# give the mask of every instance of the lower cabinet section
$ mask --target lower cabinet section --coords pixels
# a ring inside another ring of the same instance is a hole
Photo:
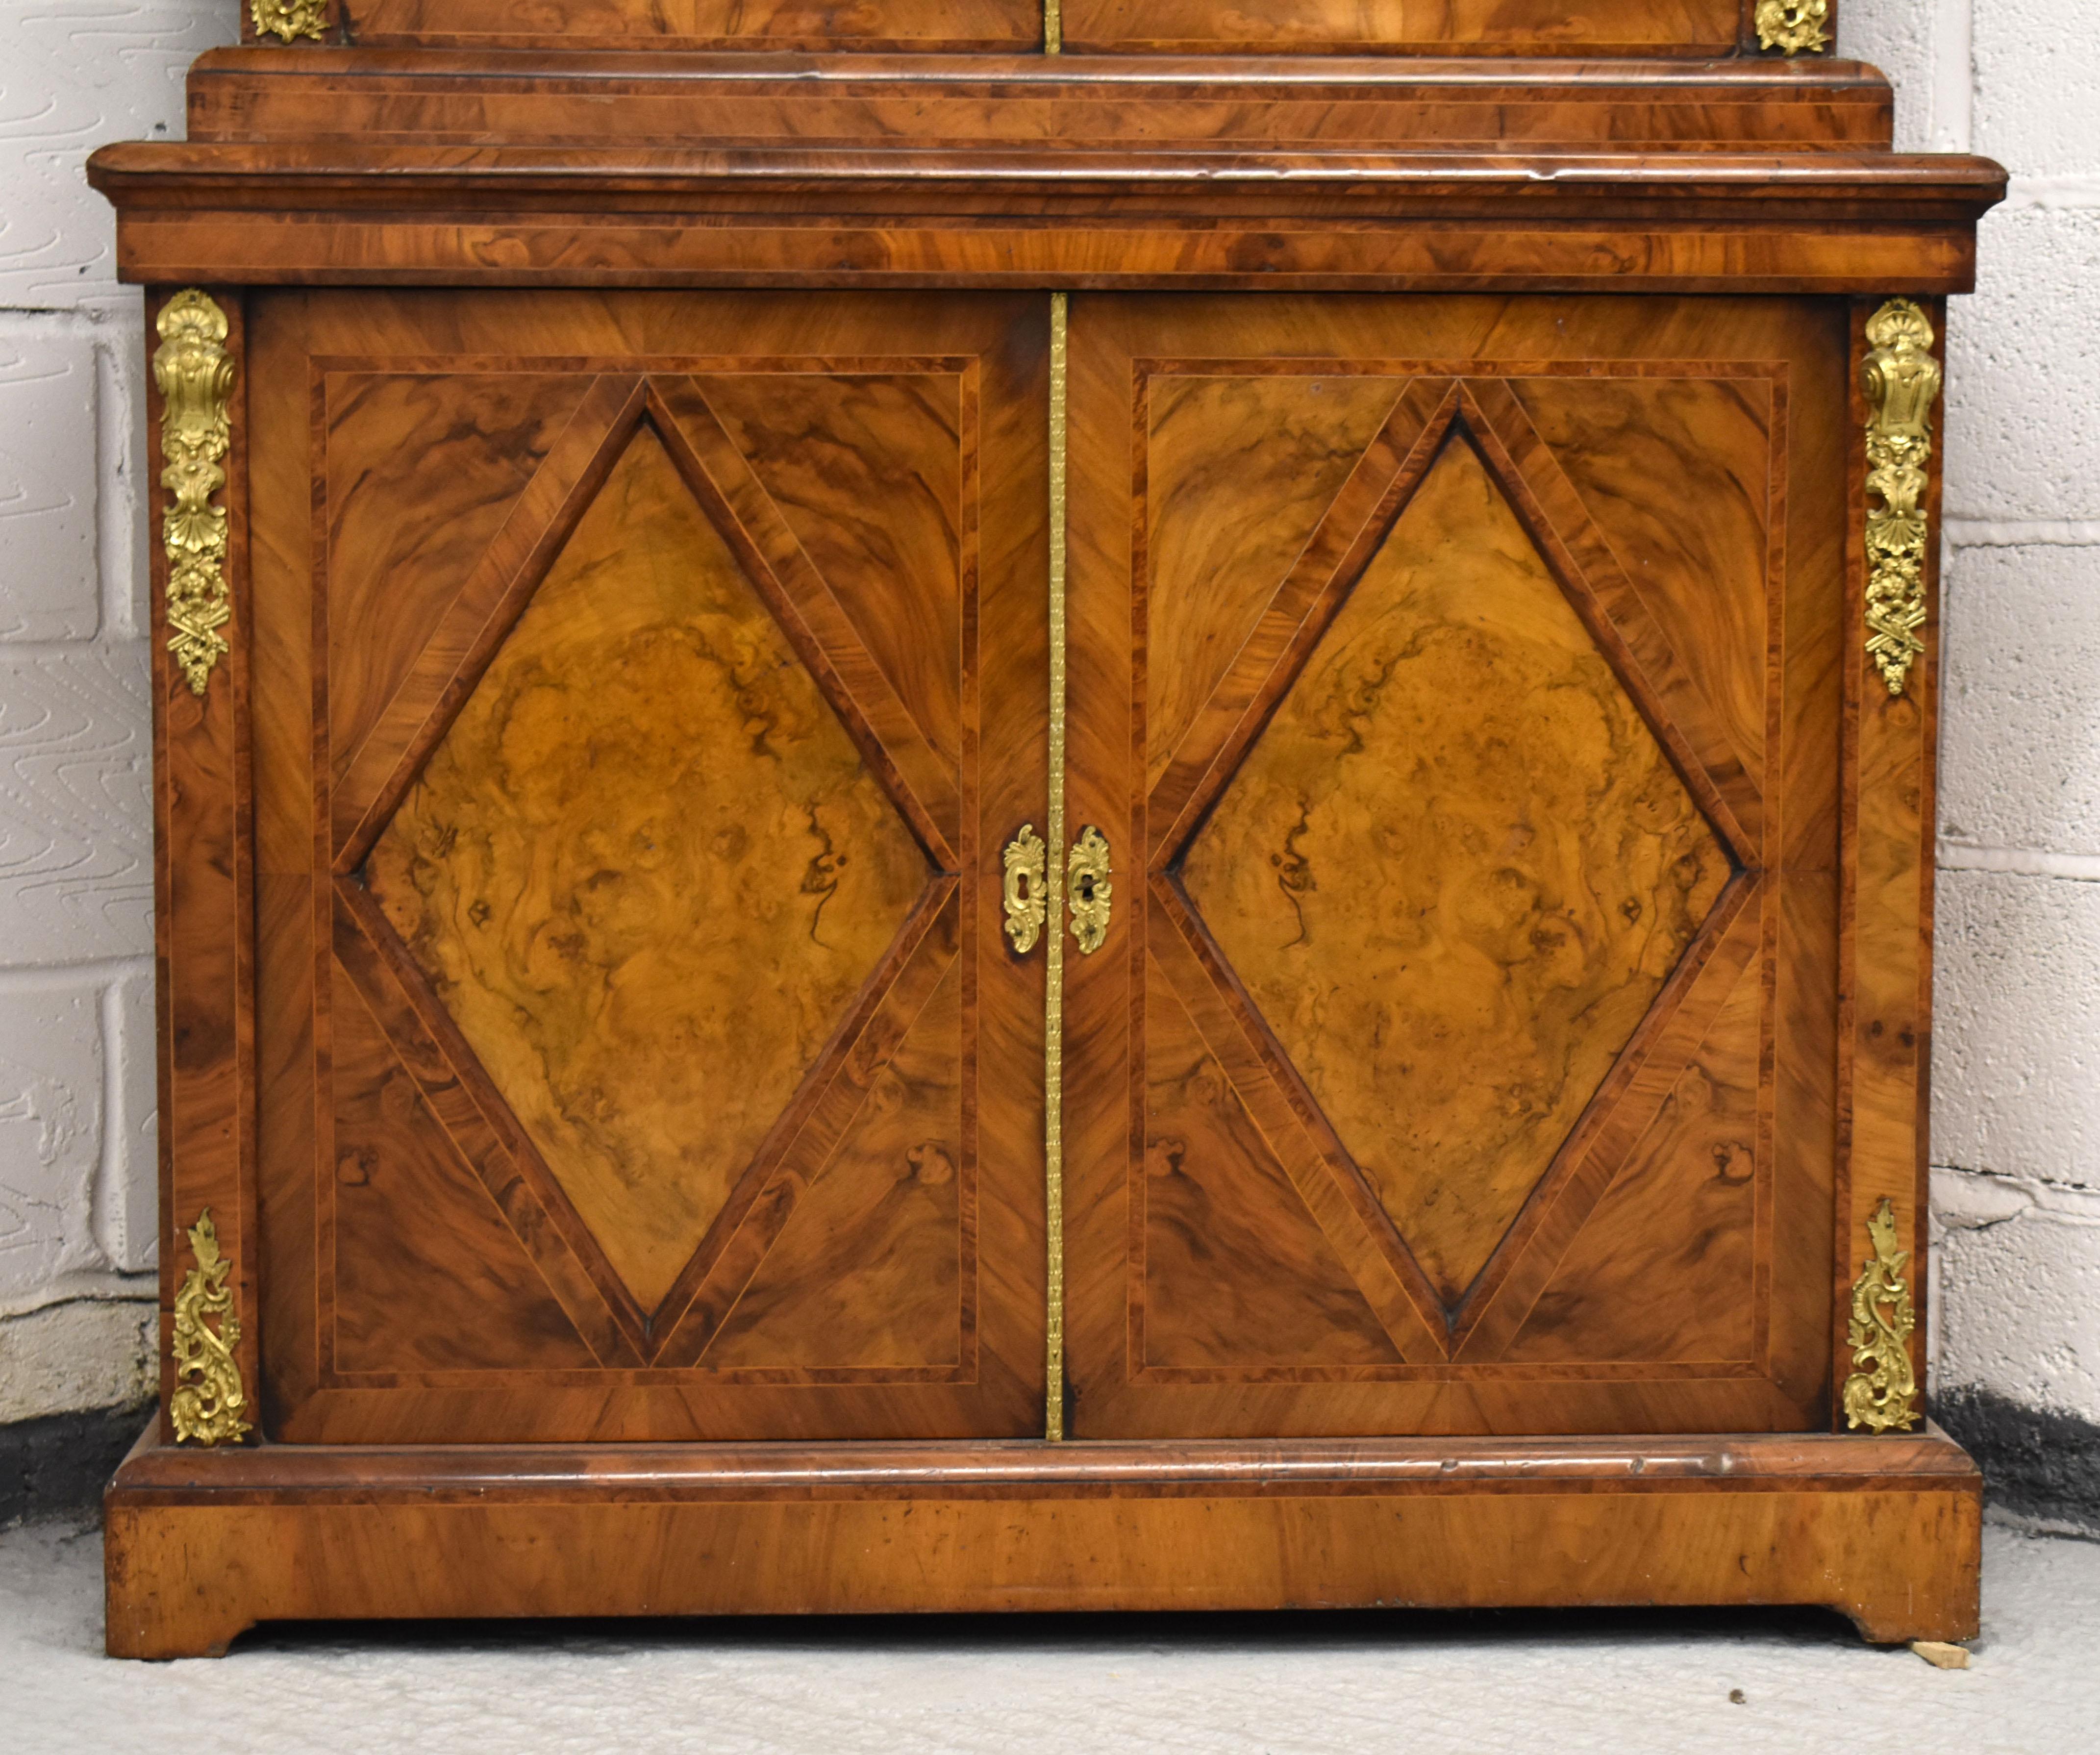
[[[1879,1640],[1974,1632],[1980,1482],[1912,1393],[1931,802],[1931,629],[1908,690],[1883,686],[1864,644],[1863,304],[1836,297],[436,290],[257,290],[232,302],[234,636],[215,696],[164,672],[162,805],[173,1216],[216,1204],[222,1303],[174,1301],[248,1376],[255,1444],[201,1451],[149,1434],[109,1497],[110,1649],[179,1656],[268,1617],[1508,1603],[1824,1603]],[[1863,1406],[1885,1435],[1836,1435]]]

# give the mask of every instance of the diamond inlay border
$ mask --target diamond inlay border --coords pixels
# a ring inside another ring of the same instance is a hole
[[[377,723],[333,773],[337,969],[369,1006],[395,1052],[602,1364],[612,1369],[693,1368],[794,1208],[797,1189],[815,1178],[973,928],[973,902],[955,875],[969,863],[974,838],[954,766],[943,765],[687,373],[809,369],[814,362],[738,359],[678,363],[682,371],[599,373]],[[364,862],[636,431],[650,426],[929,860],[928,881],[896,937],[670,1290],[652,1311],[636,1303],[358,878]],[[826,1382],[973,1382],[975,1325],[964,1321],[963,1357],[955,1368],[817,1370]],[[956,374],[973,381],[974,359],[886,359],[823,364],[824,369]],[[779,1381],[812,1374],[741,1370],[719,1374],[726,1381]],[[322,1336],[324,1374],[347,1384],[363,1378],[330,1369],[325,1323]],[[974,1281],[974,1237],[964,1226],[964,1281]],[[421,1373],[413,1380],[438,1383],[461,1374]],[[426,712],[404,712],[402,703],[431,697]],[[965,1043],[965,1085],[975,1076]]]
[[[1598,1167],[1606,1137],[1644,1127],[1693,1056],[1748,958],[1766,955],[1767,899],[1760,851],[1648,679],[1647,664],[1667,659],[1667,644],[1645,617],[1612,551],[1503,378],[1424,373],[1413,377],[1212,697],[1185,735],[1148,798],[1149,887],[1159,917],[1150,933],[1163,967],[1193,964],[1243,1047],[1238,1056],[1208,1030],[1211,1049],[1229,1067],[1248,1054],[1282,1099],[1282,1113],[1242,1083],[1240,1092],[1287,1166],[1305,1158],[1282,1143],[1292,1131],[1302,1135],[1343,1204],[1339,1211],[1293,1166],[1291,1178],[1387,1325],[1411,1373],[1442,1360],[1485,1369],[1521,1322],[1558,1255],[1609,1185],[1612,1166]],[[1179,885],[1178,862],[1444,446],[1454,438],[1471,444],[1732,862],[1734,871],[1643,1018],[1458,1307],[1448,1312]],[[1153,1382],[1198,1381],[1213,1374],[1147,1365],[1136,1335],[1132,1378]],[[1231,372],[1236,362],[1140,362],[1138,369]],[[1307,1377],[1379,1377],[1388,1370],[1365,1368]],[[1195,992],[1176,982],[1192,1014],[1203,1008]],[[1330,373],[1337,363],[1308,360],[1293,368]],[[1357,1237],[1374,1245],[1377,1268],[1365,1262]],[[1703,361],[1688,375],[1712,377],[1713,364]]]

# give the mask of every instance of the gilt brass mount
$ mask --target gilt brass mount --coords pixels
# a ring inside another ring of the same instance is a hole
[[[1023,825],[1003,850],[1004,930],[1017,953],[1026,956],[1039,941],[1047,918],[1048,895],[1046,889],[1047,848],[1030,822]]]
[[[1754,16],[1761,47],[1767,51],[1779,50],[1789,58],[1801,52],[1821,53],[1831,46],[1826,27],[1829,15],[1828,0],[1760,0]]]
[[[170,649],[192,694],[203,696],[213,668],[230,648],[222,630],[230,619],[227,514],[211,497],[227,481],[223,462],[231,445],[228,404],[236,366],[223,345],[230,331],[225,313],[204,291],[191,288],[175,293],[163,307],[155,325],[161,340],[151,364],[161,398],[162,484],[174,496],[164,515],[163,537],[168,569],[165,593]]]
[[[325,34],[326,11],[324,0],[251,0],[251,15],[258,37],[273,36],[287,45],[300,37],[319,40]]]
[[[174,1298],[171,1347],[176,1384],[168,1409],[176,1440],[210,1446],[238,1440],[253,1428],[241,1416],[248,1403],[234,1352],[242,1334],[227,1279],[233,1263],[222,1254],[209,1206],[187,1232],[196,1261]],[[209,1324],[214,1316],[221,1319],[216,1333]]]
[[[1915,302],[1899,298],[1884,303],[1866,325],[1871,350],[1862,364],[1862,385],[1872,412],[1866,429],[1867,479],[1865,619],[1868,628],[1866,645],[1890,696],[1902,695],[1912,664],[1925,650],[1921,630],[1926,619],[1925,571],[1927,551],[1927,517],[1922,504],[1929,483],[1926,469],[1932,446],[1931,409],[1942,386],[1942,372],[1931,351],[1935,337],[1930,321]]]
[[[1105,939],[1111,918],[1112,893],[1110,844],[1096,827],[1088,825],[1082,828],[1070,852],[1067,870],[1070,928],[1083,955],[1090,955],[1100,948]]]
[[[1916,1324],[1910,1290],[1902,1275],[1910,1255],[1896,1247],[1896,1225],[1891,1202],[1884,1197],[1867,1224],[1873,1250],[1852,1290],[1846,1338],[1856,1369],[1843,1384],[1842,1403],[1849,1428],[1865,1427],[1876,1433],[1908,1429],[1917,1422],[1915,1378],[1907,1343]]]

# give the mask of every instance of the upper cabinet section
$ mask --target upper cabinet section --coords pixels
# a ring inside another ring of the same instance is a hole
[[[1365,0],[1339,36],[1342,0],[1264,0],[1260,15],[1220,7],[1199,22],[1216,34],[1184,53],[1167,0],[1063,0],[1061,52],[1044,54],[1042,15],[990,11],[1005,1],[870,0],[863,11],[791,15],[838,31],[833,52],[812,52],[785,11],[721,10],[703,27],[696,0],[660,0],[655,13],[563,11],[563,29],[600,16],[631,35],[540,33],[529,0],[510,0],[494,28],[496,0],[447,0],[443,35],[408,28],[435,0],[325,0],[371,11],[327,19],[323,37],[211,51],[190,68],[187,139],[99,148],[87,174],[117,208],[121,272],[140,282],[313,284],[472,280],[536,286],[920,286],[1088,289],[1137,286],[1310,291],[1586,290],[1939,295],[1973,287],[1975,218],[2004,195],[2005,172],[1987,159],[1894,152],[1890,87],[1877,70],[1828,53],[1759,49],[1760,18],[1797,32],[1833,21],[1824,0]],[[955,47],[1002,29],[1005,46]]]
[[[1020,51],[1061,41],[1066,51],[1127,54],[1374,54],[1714,59],[1745,54],[1815,55],[1833,47],[1838,0],[247,0],[243,34],[249,42],[297,42],[457,50],[730,50],[987,52]]]
[[[1750,182],[1768,184],[1767,154],[1886,152],[1892,134],[1891,90],[1875,68],[1828,59],[1674,63],[1500,58],[1003,55],[558,55],[544,51],[486,55],[381,49],[244,49],[209,51],[189,73],[189,143],[337,142],[365,150],[491,146],[514,152],[621,150],[625,169],[635,155],[707,154],[711,164],[792,152],[827,163],[845,157],[862,176],[910,154],[950,154],[953,168],[986,177],[1025,157],[1057,182],[1143,161],[1187,172],[1198,153],[1213,157],[1202,175],[1254,168],[1253,154],[1295,154],[1291,177],[1401,157],[1462,153],[1754,155]]]

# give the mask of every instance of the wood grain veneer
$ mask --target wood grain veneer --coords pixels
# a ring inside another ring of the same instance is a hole
[[[1965,1453],[1937,1432],[1863,1442],[1826,1437],[1499,1440],[1467,1446],[1403,1440],[1336,1444],[661,1448],[438,1448],[392,1452],[271,1448],[209,1457],[141,1446],[124,1465],[106,1501],[109,1644],[117,1655],[159,1657],[216,1654],[255,1621],[291,1618],[594,1615],[1811,1603],[1838,1608],[1875,1642],[1973,1637],[1980,1548],[1979,1484]]]
[[[167,1412],[176,1386],[171,1346],[175,1291],[196,1261],[187,1232],[209,1207],[223,1254],[231,1259],[236,1309],[254,1311],[260,1277],[257,1234],[255,922],[252,885],[254,841],[249,704],[250,663],[243,636],[251,619],[246,302],[238,289],[214,284],[207,289],[228,322],[224,348],[236,366],[227,408],[231,437],[218,504],[227,525],[228,649],[212,670],[212,685],[201,697],[191,689],[168,648],[168,558],[157,503],[149,549],[156,897],[156,994],[161,1284],[158,1373],[163,1435],[173,1440]],[[260,1375],[260,1337],[251,1321],[233,1350],[250,1399]],[[146,440],[149,458],[162,458],[160,399],[150,404]],[[148,337],[165,297],[154,297],[147,306]]]
[[[1939,660],[1939,554],[1930,541],[1923,562],[1925,602],[1934,606],[1920,633],[1925,644],[1904,693],[1892,697],[1863,650],[1844,672],[1844,875],[1840,1060],[1840,1245],[1833,1274],[1842,1302],[1833,1343],[1849,1360],[1845,1329],[1851,1288],[1871,1250],[1865,1225],[1884,1197],[1894,1204],[1899,1246],[1908,1253],[1917,1327],[1909,1344],[1920,1382],[1924,1381],[1925,1309],[1930,1202],[1929,1118]],[[1864,446],[1847,461],[1851,512],[1847,531],[1848,613],[1864,624],[1865,474]],[[1940,529],[1943,476],[1930,470],[1925,504],[1929,530]],[[1864,328],[1876,306],[1863,301],[1851,311],[1854,349],[1863,359],[1868,349]],[[1927,308],[1943,364],[1947,310],[1936,302]],[[1869,412],[1861,384],[1851,386],[1851,417],[1864,430]]]
[[[638,432],[365,860],[366,889],[640,1304],[654,1308],[727,1202],[738,1178],[933,875],[907,827],[650,427]],[[749,981],[754,956],[773,977],[762,990]]]
[[[90,161],[90,179],[119,207],[119,263],[128,277],[170,281],[223,272],[254,284],[448,282],[557,285],[893,285],[1440,289],[1864,292],[1899,284],[1930,293],[1972,288],[1975,218],[2004,194],[2002,169],[1973,158],[1811,154],[1463,155],[1375,150],[1155,152],[1135,139],[1110,151],[880,148],[635,148],[276,143],[108,146]]]
[[[129,275],[174,280],[212,268],[256,283],[470,280],[484,284],[893,284],[1418,288],[1616,285],[1637,290],[1965,290],[1971,281],[1974,216],[2003,193],[2003,173],[1984,160],[1890,154],[1889,87],[1875,70],[1840,61],[1648,62],[925,57],[476,56],[360,49],[215,51],[192,75],[189,143],[109,146],[94,156],[90,178],[119,206],[119,254]]]
[[[1100,49],[1134,53],[1188,52],[1228,48],[1244,54],[1346,53],[1370,49],[1407,54],[1462,53],[1702,55],[1732,55],[1745,39],[1749,9],[1743,0],[1616,0],[1610,6],[1582,5],[1577,0],[1274,0],[1263,6],[1210,7],[1189,0],[1068,0],[1064,15],[1066,37],[1075,50]]]
[[[1039,0],[858,0],[847,6],[818,0],[328,0],[328,37],[370,44],[501,52],[533,48],[568,51],[686,49],[950,51],[1029,46],[1042,38]],[[253,23],[243,16],[243,40],[256,41]]]
[[[504,55],[357,49],[214,49],[199,58],[189,73],[187,137],[192,142],[357,140],[443,143],[827,145],[871,152],[902,145],[1016,148],[1049,140],[1072,148],[1348,146],[1621,152],[1886,150],[1892,142],[1892,91],[1878,71],[1855,61],[1714,61],[1681,66],[1607,61],[1180,57],[805,56],[514,53]]]

